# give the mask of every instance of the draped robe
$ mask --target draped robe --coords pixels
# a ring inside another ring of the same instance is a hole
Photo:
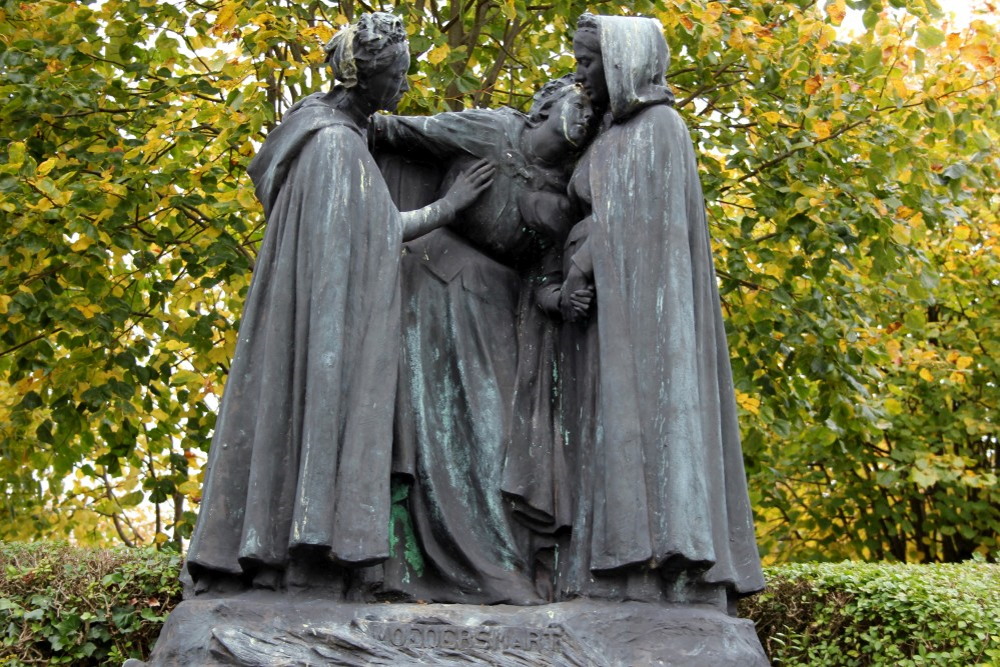
[[[587,233],[585,266],[591,266],[597,301],[589,323],[575,332],[561,375],[573,415],[567,418],[568,444],[578,460],[574,474],[576,508],[569,552],[561,555],[563,595],[629,596],[630,577],[693,571],[700,583],[722,585],[738,596],[764,587],[743,464],[730,363],[695,155],[688,131],[678,113],[666,103],[669,97],[662,81],[667,55],[658,23],[650,20],[598,17],[612,118],[576,167],[584,182],[575,184],[593,207]]]
[[[189,551],[188,566],[195,579],[205,570],[246,575],[261,567],[285,568],[295,548],[318,552],[343,565],[358,566],[378,562],[388,556],[392,429],[400,331],[398,263],[403,223],[360,129],[316,94],[296,105],[268,138],[249,169],[268,222],[242,316],[237,345],[211,445],[199,518]]]

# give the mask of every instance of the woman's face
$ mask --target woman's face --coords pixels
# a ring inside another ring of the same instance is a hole
[[[375,110],[395,111],[401,98],[409,89],[406,76],[410,63],[408,47],[404,44],[395,59],[387,66],[371,75],[365,83],[365,95]]]
[[[548,117],[543,121],[542,126],[554,139],[573,148],[579,149],[587,143],[593,128],[593,111],[588,97],[581,88],[573,86],[571,90],[553,104]]]
[[[581,31],[574,37],[574,51],[577,63],[575,80],[581,84],[595,109],[604,109],[608,106],[609,96],[602,55],[600,49],[598,35],[591,31]]]

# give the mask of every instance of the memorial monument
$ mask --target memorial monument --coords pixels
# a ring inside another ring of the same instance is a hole
[[[574,37],[577,72],[544,85],[527,115],[508,109],[466,111],[421,118],[371,114],[394,109],[405,89],[409,56],[404,27],[395,16],[374,12],[341,30],[326,48],[336,84],[297,103],[269,136],[249,169],[268,222],[213,440],[198,524],[188,553],[186,599],[170,616],[148,664],[294,665],[766,665],[751,622],[735,618],[735,601],[764,587],[753,531],[728,354],[693,146],[665,81],[669,53],[659,23],[651,19],[582,15]]]

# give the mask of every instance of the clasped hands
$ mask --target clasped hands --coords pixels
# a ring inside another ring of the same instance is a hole
[[[594,287],[583,272],[575,265],[571,265],[565,280],[560,288],[559,303],[559,309],[564,321],[571,322],[585,319],[589,314],[590,307],[595,296]]]

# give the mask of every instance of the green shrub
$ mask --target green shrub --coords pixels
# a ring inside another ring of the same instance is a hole
[[[129,657],[146,657],[166,616],[180,598],[180,585],[178,581],[179,556],[150,549],[81,549],[58,543],[18,544],[0,543],[0,665],[93,665],[120,664]]]
[[[941,665],[945,666],[1000,665],[1000,566],[975,561],[960,564],[919,565],[856,563],[782,565],[767,569],[768,591],[742,603],[740,614],[756,620],[759,637],[775,665],[824,667]]]
[[[1000,665],[1000,566],[977,562],[954,565],[842,564],[796,564],[767,568],[768,591],[741,603],[741,615],[755,620],[760,639],[776,667],[792,666],[827,667],[936,665],[947,666]],[[58,664],[89,665],[120,664],[128,657],[146,658],[167,615],[180,599],[179,555],[146,549],[81,549],[62,544],[0,544],[0,666]]]

